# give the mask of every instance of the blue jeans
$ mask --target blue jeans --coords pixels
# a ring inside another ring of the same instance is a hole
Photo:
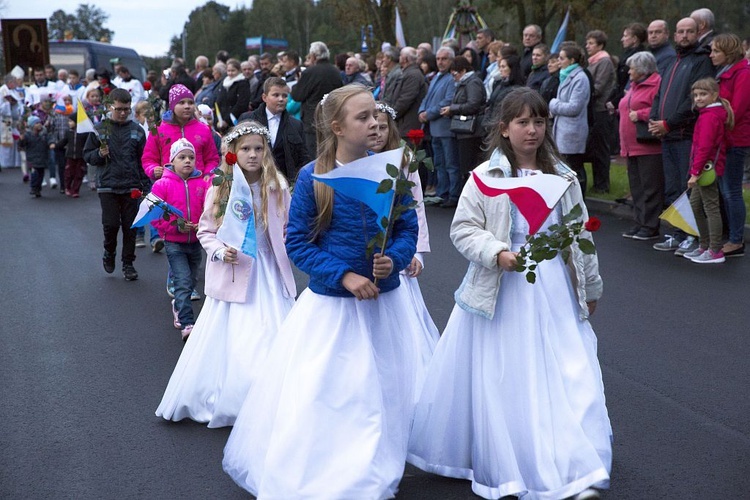
[[[662,144],[662,155],[665,185],[665,206],[671,205],[687,188],[687,184],[690,162],[690,157],[692,144],[692,140],[688,139],[679,141],[664,141]]]
[[[744,240],[744,229],[746,214],[746,210],[743,198],[742,187],[745,160],[750,154],[750,147],[733,147],[727,149],[725,168],[723,176],[719,177],[720,187],[721,192],[724,202],[728,221],[729,237],[729,242],[735,244],[741,244]]]
[[[183,327],[195,323],[190,296],[197,283],[198,276],[197,274],[202,260],[203,250],[200,242],[186,243],[178,243],[165,241],[165,248],[168,260],[174,277],[175,289],[175,308],[178,312],[179,321]]]
[[[458,162],[458,152],[456,139],[452,137],[433,137],[432,142],[435,170],[437,174],[437,196],[446,201],[450,199],[457,200],[460,194],[459,169]]]

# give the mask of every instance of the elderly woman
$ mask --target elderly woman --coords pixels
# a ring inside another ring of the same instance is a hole
[[[746,213],[742,191],[743,172],[745,159],[750,155],[750,68],[744,59],[741,38],[732,34],[719,34],[711,42],[711,60],[717,71],[716,77],[719,83],[720,97],[728,100],[734,112],[734,127],[728,134],[724,175],[720,177],[720,188],[726,209],[728,221],[729,241],[723,246],[722,251],[726,257],[735,257],[744,255],[744,228]]]
[[[442,107],[440,112],[441,116],[463,116],[474,122],[473,130],[464,132],[455,132],[458,146],[460,177],[459,185],[462,187],[469,174],[479,163],[483,133],[481,126],[486,95],[482,81],[474,70],[470,62],[464,56],[457,56],[452,63],[451,72],[456,83],[453,99],[450,105]],[[442,203],[441,208],[456,208],[458,199],[451,198]]]
[[[584,167],[584,157],[589,130],[587,109],[591,95],[591,85],[581,65],[583,58],[582,49],[576,44],[572,42],[563,45],[559,53],[560,73],[560,83],[556,97],[549,102],[550,112],[554,117],[553,136],[559,151],[568,165],[576,172],[581,187],[582,193],[586,194],[587,176]]]
[[[636,223],[621,236],[643,241],[659,238],[659,215],[663,209],[664,199],[664,178],[661,143],[658,138],[646,139],[638,137],[637,126],[641,126],[647,132],[648,119],[654,98],[660,87],[661,78],[657,71],[657,64],[652,52],[636,52],[626,60],[629,70],[630,86],[619,103],[619,127],[621,155],[627,162],[627,171],[633,203],[633,217]]]

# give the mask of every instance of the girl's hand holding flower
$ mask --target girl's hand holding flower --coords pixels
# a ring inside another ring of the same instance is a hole
[[[373,276],[378,279],[383,279],[388,277],[392,273],[393,269],[393,261],[388,257],[380,253],[376,253],[373,257]]]
[[[237,264],[238,260],[238,253],[237,249],[231,247],[227,247],[224,252],[223,258],[223,262],[230,264]]]
[[[497,256],[497,264],[505,271],[514,271],[517,266],[517,261],[516,257],[518,253],[505,250],[500,252]]]

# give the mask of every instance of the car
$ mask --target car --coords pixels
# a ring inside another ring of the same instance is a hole
[[[115,63],[120,63],[129,69],[131,75],[142,82],[147,78],[147,67],[136,51],[132,49],[90,40],[70,40],[68,41],[49,41],[49,47],[50,63],[58,69],[76,70],[83,77],[86,70],[92,68],[98,71],[105,69],[112,71]]]

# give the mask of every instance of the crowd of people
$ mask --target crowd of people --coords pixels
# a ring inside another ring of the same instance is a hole
[[[712,11],[701,8],[675,24],[673,47],[668,24],[661,20],[624,26],[620,58],[607,52],[608,35],[597,29],[586,34],[584,47],[567,40],[552,54],[538,25],[524,27],[519,45],[498,40],[490,29],[481,29],[465,48],[450,38],[434,49],[429,43],[399,48],[386,44],[373,58],[351,52],[332,57],[324,42],[313,42],[303,64],[295,50],[236,59],[220,50],[212,67],[207,56],[198,56],[190,73],[181,59],[141,84],[124,66],[78,73],[48,66],[34,70],[33,83],[25,89],[18,74],[6,75],[2,89],[2,168],[19,167],[33,198],[41,198],[45,186],[76,199],[83,185],[97,191],[101,203],[105,273],[115,272],[119,233],[123,278],[136,281],[136,248],[147,246],[140,221],[145,206],[158,206],[166,214],[150,223],[150,251],[167,253],[167,286],[173,323],[186,343],[156,415],[168,420],[194,419],[211,427],[234,426],[225,450],[223,467],[238,484],[260,498],[392,498],[407,461],[431,473],[470,480],[475,493],[485,498],[598,498],[598,489],[609,487],[613,443],[593,330],[588,321],[603,291],[596,256],[577,241],[563,254],[535,266],[535,284],[516,269],[531,225],[506,196],[488,196],[482,179],[558,175],[571,185],[543,225],[542,233],[580,209],[581,239],[592,241],[584,195],[610,191],[610,158],[619,153],[627,162],[635,225],[622,236],[643,241],[661,238],[659,213],[688,189],[701,236],[696,239],[673,227],[655,247],[705,264],[744,254],[743,174],[750,149],[750,74],[748,42],[732,34],[715,34]],[[336,168],[412,142],[416,130],[436,169],[412,172],[409,149],[402,154],[402,173],[412,186],[385,246],[371,255],[366,250],[381,228],[375,211],[315,179]],[[455,210],[450,239],[470,264],[446,329],[440,336],[426,309],[417,280],[430,247],[425,204]],[[197,315],[192,304],[205,255],[205,302]],[[309,287],[297,297],[291,264],[310,275]],[[227,244],[238,220],[253,243]],[[96,132],[78,131],[81,107]],[[591,180],[583,166],[592,163]]]

